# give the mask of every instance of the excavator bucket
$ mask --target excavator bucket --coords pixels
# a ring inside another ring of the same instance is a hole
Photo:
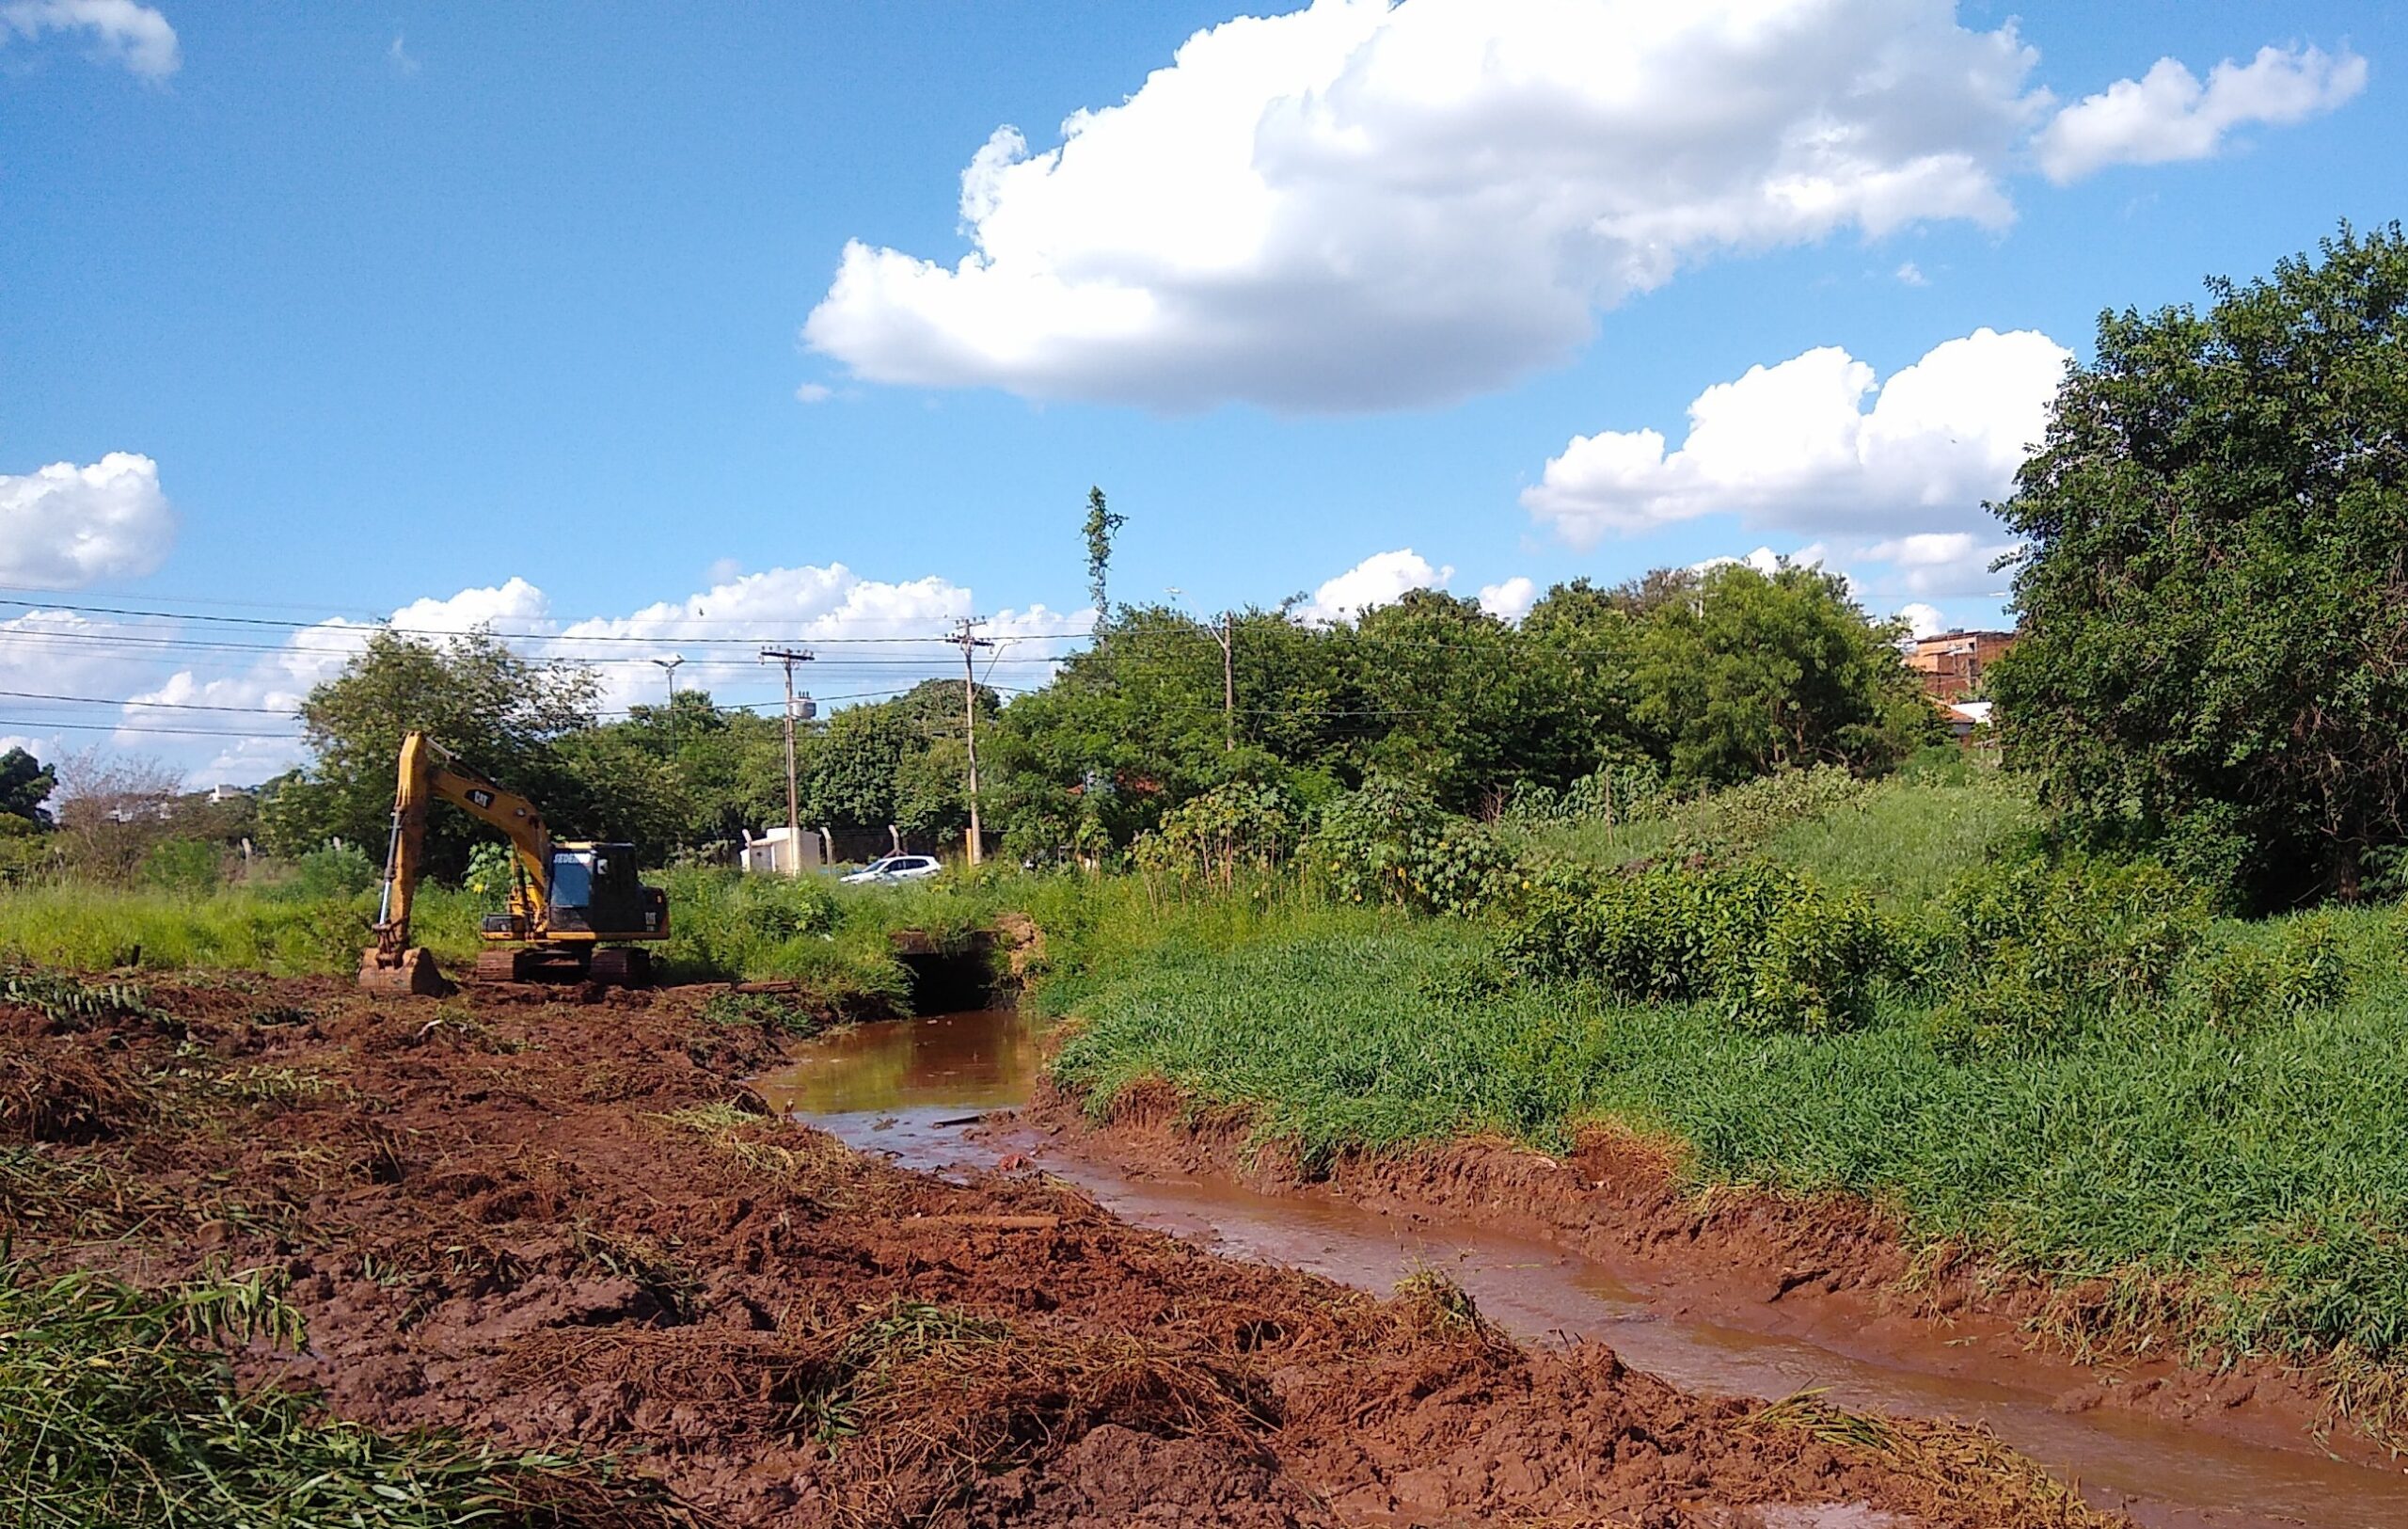
[[[372,947],[363,952],[358,977],[358,987],[371,994],[382,996],[443,996],[455,990],[442,975],[430,952],[423,948],[408,948],[394,957],[386,956]]]

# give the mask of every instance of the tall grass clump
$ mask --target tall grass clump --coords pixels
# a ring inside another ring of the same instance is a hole
[[[634,1529],[689,1521],[660,1494],[555,1455],[506,1453],[439,1435],[391,1436],[326,1417],[308,1394],[271,1386],[238,1388],[226,1347],[252,1343],[296,1350],[304,1340],[297,1315],[257,1277],[204,1279],[161,1291],[143,1291],[90,1271],[46,1279],[19,1262],[0,1266],[0,1494],[24,1529],[182,1529],[198,1525],[272,1524],[293,1529],[432,1529],[464,1523]]]
[[[1959,879],[1996,860],[2026,858],[2036,847],[2046,819],[2026,785],[1992,766],[1958,757],[1922,764],[1814,814],[1786,823],[1762,842],[1762,859],[1812,876],[1827,885],[1863,888],[1886,910],[1908,911],[1933,904]]]
[[[147,886],[120,887],[72,882],[0,888],[0,954],[34,964],[90,971],[135,967],[149,969],[249,969],[282,975],[341,974],[356,969],[361,949],[372,942],[373,892],[307,897],[294,884],[230,884],[200,896]],[[447,962],[470,962],[479,945],[477,907],[462,895],[429,883],[420,889],[413,936]]]

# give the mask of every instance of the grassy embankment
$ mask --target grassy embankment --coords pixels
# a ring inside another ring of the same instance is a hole
[[[1525,852],[1623,862],[1724,836],[1728,860],[1803,870],[1829,886],[1861,888],[1911,956],[1874,978],[1856,1021],[1810,1034],[1743,1026],[1727,994],[1636,1003],[1600,980],[1517,980],[1512,918],[1466,923],[1320,907],[1291,893],[1246,901],[1102,908],[1061,945],[1046,1004],[1084,1020],[1058,1056],[1057,1075],[1100,1105],[1138,1078],[1164,1077],[1198,1101],[1253,1107],[1260,1131],[1316,1156],[1491,1130],[1556,1149],[1592,1122],[1613,1122],[1679,1141],[1697,1180],[1866,1195],[1894,1208],[1910,1234],[2065,1282],[2104,1278],[2115,1295],[2068,1336],[2099,1343],[2173,1340],[2226,1353],[2276,1350],[2325,1366],[2340,1404],[2373,1425],[2397,1424],[2408,1396],[2408,1020],[2400,912],[2362,908],[2256,922],[2143,910],[2147,884],[2094,879],[2095,895],[2026,899],[2025,926],[1996,933],[2016,882],[1995,865],[2032,854],[2038,812],[1993,776],[1888,784],[1788,821],[1704,804],[1658,823],[1537,833]]]
[[[909,977],[890,949],[889,934],[906,929],[927,932],[942,947],[1022,900],[1007,879],[946,881],[885,887],[842,888],[816,880],[744,879],[730,871],[689,869],[663,873],[672,906],[672,938],[657,949],[669,981],[791,980],[800,985],[800,1005],[854,1015],[903,1011],[909,1003]],[[0,889],[0,965],[14,963],[82,971],[261,971],[281,976],[350,975],[372,938],[374,892],[305,896],[295,885],[232,884],[205,895],[71,884]],[[448,972],[464,971],[477,956],[482,904],[463,892],[428,883],[419,896],[412,932]]]

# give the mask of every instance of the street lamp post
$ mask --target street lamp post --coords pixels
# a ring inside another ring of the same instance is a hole
[[[666,659],[652,659],[652,662],[664,670],[668,684],[667,719],[671,752],[673,757],[676,742],[674,729],[675,725],[674,704],[676,693],[675,680],[675,670],[686,661],[681,654],[673,654]]]

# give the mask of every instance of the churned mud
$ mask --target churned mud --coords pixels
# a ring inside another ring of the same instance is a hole
[[[103,1266],[145,1282],[214,1270],[270,1270],[309,1322],[307,1350],[243,1357],[251,1382],[317,1386],[335,1413],[369,1423],[612,1454],[720,1524],[1062,1524],[2062,1525],[2110,1521],[1983,1432],[1846,1414],[1807,1396],[1769,1405],[1697,1396],[1631,1370],[1600,1343],[1516,1344],[1435,1272],[1384,1300],[1292,1268],[1227,1259],[1114,1218],[1075,1187],[1032,1171],[973,1172],[955,1182],[892,1167],[771,1113],[743,1079],[778,1060],[759,1031],[705,1023],[696,993],[580,1001],[505,991],[375,1004],[332,983],[254,980],[154,987],[141,1004],[78,1011],[0,1008],[0,1208],[17,1255],[43,1267]]]

